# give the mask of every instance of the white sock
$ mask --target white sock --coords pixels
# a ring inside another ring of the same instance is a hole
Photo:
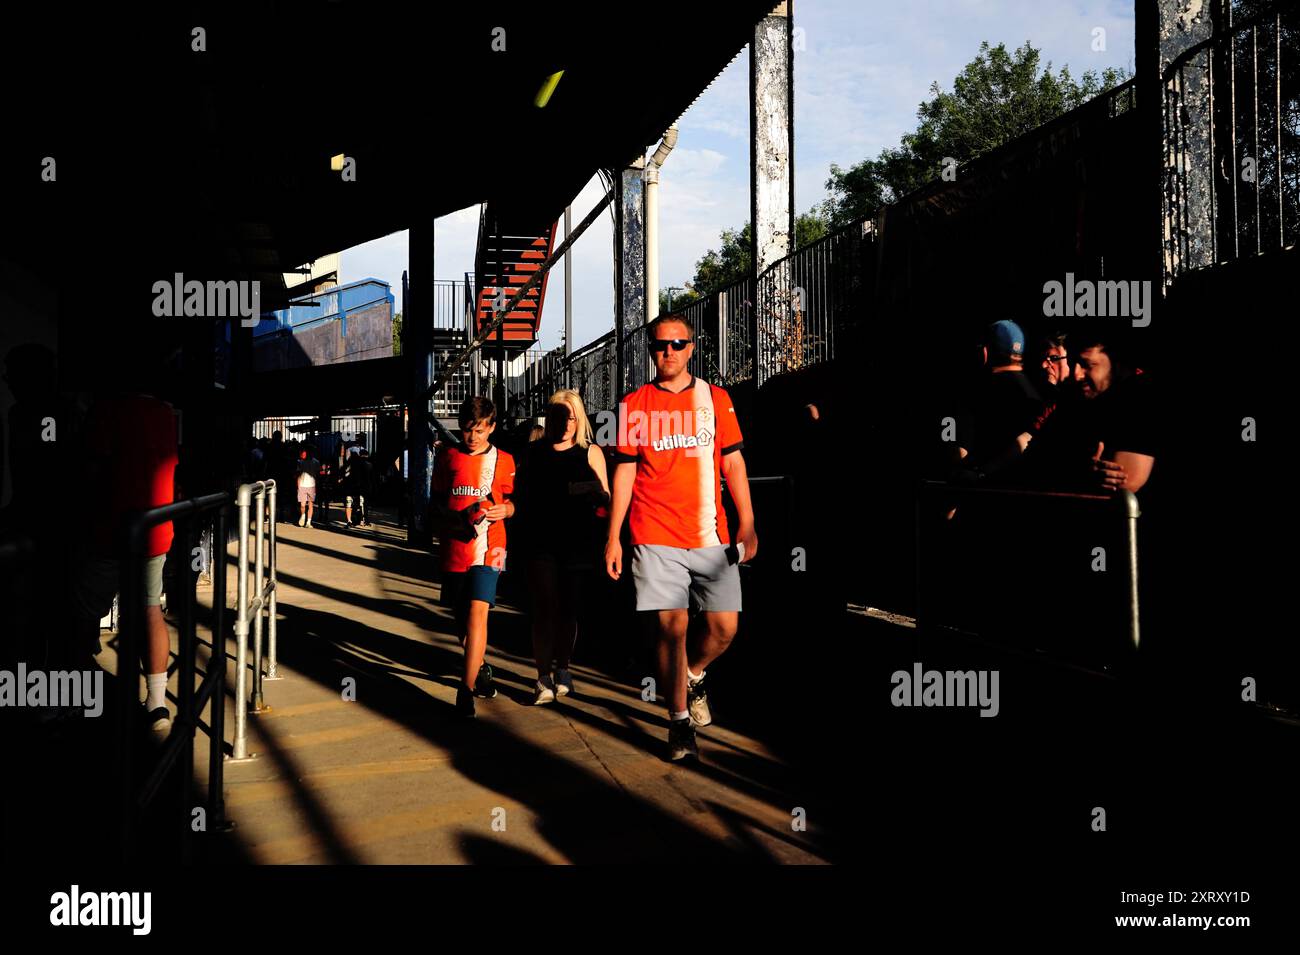
[[[674,712],[670,711],[670,717],[673,722],[689,718],[689,712],[685,710],[678,712]]]
[[[705,671],[702,670],[698,675],[693,673],[688,666],[686,669],[689,683],[693,684],[697,683],[703,679],[705,675]]]
[[[152,674],[148,674],[146,679],[147,687],[146,709],[151,712],[155,709],[166,706],[167,672]]]

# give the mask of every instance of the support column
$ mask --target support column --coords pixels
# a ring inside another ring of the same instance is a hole
[[[573,285],[572,280],[572,255],[571,250],[564,255],[564,285],[565,293],[564,346],[565,366],[564,381],[565,387],[572,388],[572,376],[568,360],[573,351],[572,304]],[[566,207],[564,214],[564,239],[568,239],[572,230],[571,205]]]
[[[428,219],[412,226],[409,231],[409,280],[407,310],[403,317],[403,354],[407,370],[410,441],[408,465],[408,491],[411,503],[411,512],[408,527],[408,542],[428,547],[432,540],[429,509],[433,454],[430,427],[433,401],[420,397],[434,380],[433,328],[434,250],[434,220]]]
[[[793,55],[792,0],[786,0],[756,25],[750,55],[751,158],[751,253],[756,277],[762,275],[771,265],[788,256],[794,247],[793,142]],[[778,348],[783,326],[766,313],[776,308],[775,298],[756,286],[751,322],[751,359],[757,385],[767,377],[766,356]],[[785,289],[789,282],[776,282],[777,287]]]
[[[617,187],[617,222],[618,260],[616,264],[616,327],[618,331],[618,385],[616,399],[645,383],[647,374],[647,362],[643,336],[637,333],[646,322],[644,171],[644,157],[639,157],[620,172]]]

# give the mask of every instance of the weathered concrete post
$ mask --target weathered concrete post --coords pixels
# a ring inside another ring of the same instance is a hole
[[[429,423],[432,412],[432,400],[421,397],[434,381],[433,323],[434,253],[434,221],[429,219],[413,225],[409,231],[409,298],[403,318],[403,356],[407,365],[410,440],[408,464],[408,486],[411,504],[411,512],[408,527],[408,542],[426,546],[432,542],[432,529],[429,524],[429,510],[433,452]]]
[[[617,183],[616,208],[618,245],[617,282],[615,289],[618,337],[618,397],[645,383],[647,363],[643,338],[636,333],[646,322],[645,221],[644,157],[639,157],[620,172]]]
[[[1214,51],[1207,47],[1175,68],[1166,82],[1164,74],[1183,52],[1213,35],[1213,13],[1222,6],[1219,0],[1157,0],[1155,21],[1159,86],[1153,91],[1162,97],[1154,105],[1162,114],[1162,148],[1164,171],[1164,194],[1178,201],[1165,203],[1163,215],[1164,251],[1164,272],[1167,279],[1179,271],[1211,265],[1214,259],[1213,165],[1211,161],[1214,134],[1209,75]],[[1181,109],[1165,109],[1164,95]]]
[[[752,259],[756,277],[791,252],[794,244],[793,147],[793,54],[792,0],[786,0],[756,25],[750,55]],[[778,339],[783,329],[770,313],[779,306],[775,297],[756,287],[755,307],[751,319],[751,360],[756,386],[768,376],[767,357],[780,343],[760,341],[760,335]],[[776,281],[775,288],[787,289],[789,282]]]

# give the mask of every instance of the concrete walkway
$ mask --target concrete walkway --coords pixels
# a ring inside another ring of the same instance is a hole
[[[229,838],[238,856],[255,863],[413,863],[725,861],[816,863],[827,859],[815,819],[795,832],[795,810],[806,802],[799,776],[757,740],[718,724],[700,731],[701,765],[673,766],[664,759],[666,728],[663,704],[643,702],[638,685],[623,684],[588,668],[575,665],[576,696],[546,708],[530,706],[535,672],[528,654],[527,618],[512,606],[499,606],[490,619],[488,660],[497,672],[500,695],[478,703],[478,720],[460,721],[452,712],[461,656],[447,612],[437,605],[435,557],[405,545],[404,530],[384,523],[365,529],[279,527],[279,673],[283,679],[265,683],[266,712],[250,716],[248,742],[254,761],[225,764],[226,810],[237,826]],[[206,737],[200,733],[195,757],[201,785],[206,787]],[[631,633],[584,634],[581,640],[633,640]],[[234,687],[233,641],[229,649],[228,686]],[[343,699],[349,677],[355,684],[355,702]],[[228,700],[227,737],[233,732],[233,704]],[[229,604],[235,592],[233,559]]]

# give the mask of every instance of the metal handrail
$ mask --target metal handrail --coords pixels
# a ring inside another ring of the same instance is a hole
[[[925,593],[922,577],[924,509],[937,496],[953,503],[954,499],[1078,501],[1103,503],[1121,514],[1124,521],[1125,559],[1127,578],[1127,614],[1126,629],[1129,643],[1135,651],[1140,647],[1140,611],[1138,585],[1138,556],[1137,521],[1140,516],[1138,500],[1132,492],[1124,491],[1115,496],[1007,488],[973,487],[933,481],[922,481],[916,507],[916,618],[918,630],[922,627],[925,614]]]
[[[213,645],[208,669],[197,693],[194,686],[196,646],[194,571],[187,557],[193,550],[197,520],[211,513],[215,521],[215,540],[225,541],[226,507],[231,501],[230,493],[216,493],[151,509],[129,517],[123,532],[124,559],[120,567],[121,613],[118,637],[120,713],[116,747],[120,777],[121,852],[125,861],[132,860],[135,813],[148,807],[157,795],[162,783],[179,759],[182,768],[181,815],[188,818],[191,810],[195,735],[203,707],[211,702],[212,710],[209,721],[209,784],[207,813],[210,828],[225,828],[223,783],[225,590],[227,558],[224,547],[218,547],[213,568]],[[138,639],[143,625],[145,544],[147,531],[169,521],[183,525],[185,587],[179,603],[178,706],[172,729],[147,780],[137,792],[133,784],[133,729],[138,702]],[[192,829],[187,825],[183,827],[182,855],[187,862],[191,851]]]
[[[268,550],[266,528],[268,504],[273,518],[276,511],[276,481],[264,480],[241,485],[236,494],[240,531],[237,550],[237,581],[235,726],[231,761],[247,761],[257,757],[247,752],[247,718],[249,702],[247,667],[248,638],[251,618],[254,644],[254,670],[252,692],[254,712],[264,712],[262,659],[263,613],[269,613],[268,642],[269,679],[277,679],[276,546],[276,521],[271,519],[269,537],[269,560],[263,560]],[[250,506],[256,501],[256,542],[254,595],[248,593],[248,562],[247,543]]]

